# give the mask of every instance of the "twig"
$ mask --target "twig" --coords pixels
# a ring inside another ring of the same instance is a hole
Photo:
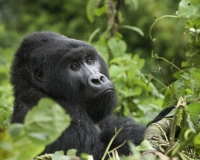
[[[160,66],[158,65],[159,70],[161,73],[166,82],[170,89],[177,101],[178,101],[178,99],[175,93],[172,89],[168,81],[164,75]]]
[[[126,142],[126,139],[123,143],[113,149],[108,152],[109,153],[113,152],[113,151],[118,149],[122,147]]]
[[[179,143],[179,141],[176,142],[172,145],[174,146],[170,146],[166,149],[165,153],[166,151],[165,155],[169,155],[173,150]]]
[[[120,132],[122,129],[121,127],[115,134],[110,141],[103,156],[101,160],[104,160],[106,157],[107,152],[108,154],[109,149],[111,146],[111,145],[116,137]]]
[[[179,68],[177,66],[166,59],[162,57],[156,56],[157,61],[159,59],[160,59],[164,61],[175,68],[179,71],[181,72],[183,71]]]
[[[159,83],[165,88],[167,88],[167,86],[159,80],[156,78],[151,74],[150,74],[152,79],[153,79]],[[143,74],[144,76],[149,77],[149,74]]]

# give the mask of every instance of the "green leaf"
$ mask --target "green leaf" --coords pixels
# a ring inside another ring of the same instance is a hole
[[[125,52],[127,47],[125,42],[119,39],[117,39],[113,37],[114,38],[110,38],[108,41],[108,46],[112,53],[113,53],[114,57],[118,57],[123,56]]]
[[[196,148],[200,148],[200,134],[197,134],[194,139],[194,144]]]
[[[132,141],[129,141],[127,142],[130,148],[130,150],[132,154],[139,154],[139,152],[136,147],[133,143]]]
[[[91,43],[96,34],[100,31],[100,28],[98,28],[94,31],[93,31],[89,38],[88,42]]]
[[[19,140],[18,138],[15,142],[14,147],[14,157],[13,155],[12,160],[24,160],[31,159],[43,151],[45,147],[45,145],[37,144],[33,142],[30,138],[25,135],[21,137],[20,138]]]
[[[200,1],[198,0],[190,0],[191,4],[195,5],[196,6],[200,7]]]
[[[198,53],[196,54],[194,54],[189,60],[189,62],[191,66],[196,68],[200,68],[200,62],[199,64],[200,60],[200,54]]]
[[[132,26],[126,25],[122,25],[121,28],[124,28],[132,30],[136,32],[142,36],[144,36],[144,34],[142,30],[140,28]]]
[[[31,133],[27,132],[28,137],[33,141],[35,142],[33,143],[42,144],[40,145],[45,144],[46,144],[47,141],[48,143],[48,136],[49,138],[48,134],[40,132],[29,132]]]
[[[135,9],[138,9],[138,2],[139,4],[138,0],[130,0],[133,2]],[[126,2],[126,1],[125,0],[125,2]]]
[[[76,154],[77,150],[75,149],[70,149],[67,151],[67,155],[70,156],[76,156]]]
[[[192,23],[192,26],[188,28],[196,28],[196,31],[195,29],[196,33],[199,33],[198,29],[200,28],[200,18],[197,18],[194,20],[189,21]]]
[[[67,160],[78,159],[76,158],[80,159],[79,158],[75,156],[77,155],[68,155],[70,154],[64,155],[64,152],[62,151],[57,151],[53,154],[50,154],[38,156],[36,159],[37,160]],[[75,149],[74,149],[70,149],[73,153],[73,150],[75,151]],[[89,160],[88,158],[87,160]]]
[[[179,16],[182,16],[186,18],[197,17],[195,18],[200,17],[199,13],[199,9],[191,3],[190,4],[190,0],[182,0],[179,4],[179,10],[178,12]]]
[[[103,44],[104,45],[100,44],[97,44],[93,45],[97,50],[106,62],[108,62],[108,50],[107,46]]]
[[[114,78],[118,78],[122,76],[126,76],[124,72],[124,68],[116,65],[111,65],[109,69],[110,75],[110,77]]]
[[[196,130],[194,126],[194,123],[192,121],[190,116],[188,116],[187,119],[187,123],[189,127],[192,132],[196,132]]]
[[[70,123],[70,119],[68,115],[66,115],[65,110],[56,103],[49,99],[45,98],[40,100],[38,105],[32,108],[26,115],[24,124],[13,124],[6,129],[8,130],[0,134],[1,139],[0,144],[0,155],[4,154],[3,159],[16,160],[25,160],[32,159],[39,154],[45,149],[45,145],[52,143],[53,141],[57,139]]]
[[[189,63],[188,62],[184,62],[184,60],[181,64],[182,67],[188,67],[189,65]]]
[[[18,136],[19,136],[19,135],[22,130],[23,128],[24,130],[24,125],[22,124],[12,124],[8,129],[9,134],[14,138]]]
[[[142,88],[140,87],[135,87],[134,89],[130,89],[126,88],[126,90],[124,89],[125,90],[120,90],[119,88],[119,93],[123,94],[125,98],[128,98],[129,97],[141,95],[142,91]]]
[[[38,140],[35,142],[39,142],[47,144],[46,145],[51,143],[57,139],[61,134],[70,124],[70,118],[67,114],[66,116],[65,110],[56,103],[49,99],[45,98],[40,100],[37,106],[32,108],[28,113],[25,118],[25,128],[28,133],[29,138],[36,140]]]
[[[154,150],[155,150],[152,146],[148,140],[146,140],[142,141],[142,142],[137,148],[137,150],[143,151]]]
[[[87,17],[90,22],[93,22],[94,20],[95,13],[96,9],[101,1],[102,0],[88,0],[88,2],[86,8]]]
[[[107,13],[107,8],[108,7],[104,6],[100,8],[96,8],[95,13],[95,15],[100,17],[102,15],[105,13]]]
[[[186,140],[185,137],[185,132],[190,132],[191,131],[188,127],[184,126],[181,130],[179,136],[179,140],[182,142]]]
[[[193,75],[196,83],[200,85],[200,69],[196,69],[192,71],[192,75]]]
[[[199,121],[200,119],[200,107],[199,103],[190,103],[192,104],[188,105],[187,109],[189,114],[190,114],[191,125],[192,123],[193,125],[191,126],[194,126],[197,131],[200,131],[200,125],[199,127],[200,123]]]
[[[190,115],[191,113],[192,117],[194,115],[199,115],[200,113],[200,104],[198,103],[192,103],[188,105],[187,109]]]
[[[177,79],[179,79],[181,75],[181,72],[176,72],[172,75]]]
[[[185,24],[185,28],[194,28],[193,23],[192,24],[191,20],[186,20]]]
[[[179,76],[186,80],[190,80],[191,79],[191,75],[189,73],[185,72]]]
[[[74,159],[69,156],[65,156],[63,151],[56,151],[55,154],[52,155],[52,160],[69,160]]]
[[[187,88],[185,91],[189,94],[194,94],[194,91],[190,90],[192,89]]]
[[[174,89],[177,95],[183,95],[185,91],[185,86],[184,82],[180,79],[174,82]]]
[[[81,153],[80,158],[81,156],[81,160],[94,160],[93,156],[85,153]]]

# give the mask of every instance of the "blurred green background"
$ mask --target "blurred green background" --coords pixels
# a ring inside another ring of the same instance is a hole
[[[82,40],[87,41],[95,29],[100,28],[103,33],[107,26],[107,16],[96,16],[92,24],[87,18],[86,11],[87,1],[83,0],[75,0],[71,1],[67,0],[57,0],[53,1],[45,0],[0,0],[0,118],[3,126],[5,126],[9,123],[7,120],[12,111],[13,96],[12,95],[12,89],[9,83],[9,70],[13,55],[19,44],[22,40],[24,36],[31,32],[45,30],[57,32],[65,35],[69,37]],[[158,70],[157,63],[151,59],[151,51],[165,58],[179,66],[181,62],[185,59],[185,50],[186,38],[184,34],[184,21],[174,19],[160,20],[155,26],[152,33],[156,41],[152,42],[149,37],[149,31],[151,26],[155,19],[161,16],[169,14],[175,15],[178,8],[179,0],[137,0],[126,0],[124,5],[120,8],[120,10],[123,17],[121,23],[121,24],[139,27],[144,33],[143,37],[136,32],[123,28],[118,31],[123,35],[123,39],[127,45],[127,53],[137,54],[141,58],[145,59],[145,63],[142,72],[146,74],[152,73],[157,78],[165,84],[164,80]],[[161,60],[159,63],[163,71],[170,82],[174,81],[173,76],[174,68],[173,68]],[[162,94],[163,88],[159,83],[155,82],[154,84]],[[97,41],[101,33],[100,31],[95,37],[93,41]],[[146,114],[145,112],[141,113],[142,108],[139,107],[140,111],[138,117]],[[151,119],[156,113],[148,117],[146,119]],[[162,110],[155,107],[156,111]],[[142,118],[137,120],[141,122]]]

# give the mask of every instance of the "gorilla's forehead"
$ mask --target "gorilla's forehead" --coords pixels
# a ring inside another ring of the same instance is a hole
[[[89,44],[80,40],[69,38],[63,35],[58,34],[49,32],[36,32],[26,37],[21,45],[21,49],[23,50],[24,48],[27,50],[21,51],[20,50],[19,54],[23,53],[23,55],[31,60],[35,59],[35,61],[40,61],[41,63],[44,59],[55,60],[61,60],[62,58],[67,59],[78,59],[83,58],[88,56],[99,57],[99,55],[95,48]]]
[[[72,48],[69,50],[68,51],[66,54],[67,57],[83,57],[92,56],[96,56],[98,54],[96,50],[97,49],[92,48],[94,47],[88,46],[80,46],[76,48]]]
[[[61,51],[65,52],[64,56],[75,57],[81,57],[91,55],[96,55],[98,54],[95,48],[91,45],[87,43],[80,40],[73,39],[62,35],[57,35],[54,37],[50,37],[54,40],[50,40],[48,45],[52,51],[53,49],[55,53],[56,52],[63,52]]]

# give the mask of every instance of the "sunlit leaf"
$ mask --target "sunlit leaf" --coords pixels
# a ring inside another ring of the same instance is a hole
[[[111,51],[115,58],[116,57],[123,56],[123,55],[125,52],[127,47],[125,42],[123,40],[117,39],[113,37],[114,38],[110,38],[108,41],[108,47],[109,47]]]
[[[179,13],[178,11],[179,16],[182,16],[187,18],[196,17],[200,17],[199,12],[198,14],[199,10],[199,9],[191,3],[190,4],[190,0],[182,0],[179,4]]]
[[[146,140],[142,141],[142,142],[137,148],[137,150],[143,151],[150,150],[155,150],[152,146],[148,140]]]
[[[45,98],[39,101],[38,105],[29,111],[25,118],[25,128],[26,130],[29,134],[30,138],[34,138],[38,140],[42,140],[42,143],[48,144],[51,143],[57,139],[65,129],[69,126],[70,122],[70,119],[68,115],[66,115],[65,110],[56,103],[49,99]]]
[[[67,151],[67,155],[72,156],[76,156],[76,154],[77,150],[75,149],[70,149]]]

